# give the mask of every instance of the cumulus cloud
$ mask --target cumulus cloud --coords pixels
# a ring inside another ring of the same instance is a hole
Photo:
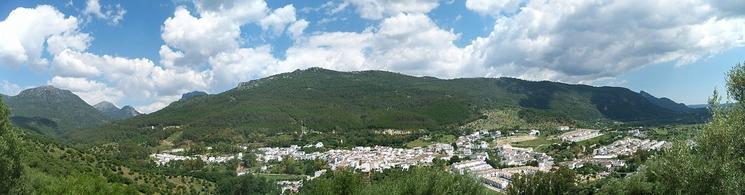
[[[288,32],[291,38],[297,38],[301,36],[304,32],[304,30],[308,27],[309,23],[309,22],[304,19],[303,19],[296,21],[290,25],[287,29]]]
[[[512,13],[516,11],[520,6],[521,0],[466,0],[465,5],[467,9],[472,10],[480,14],[485,15],[497,16],[501,13],[505,12],[508,13]]]
[[[89,34],[85,33],[81,33],[76,31],[68,31],[60,34],[56,34],[51,36],[47,39],[47,50],[50,54],[55,55],[67,49],[78,51],[83,51],[87,49],[90,45],[92,38]]]
[[[98,57],[91,54],[83,53],[76,52],[72,50],[64,50],[56,55],[55,56],[52,65],[53,72],[57,75],[63,76],[80,77],[87,77],[98,76],[100,72],[97,66],[91,61]]]
[[[17,8],[10,12],[6,19],[0,22],[0,55],[0,64],[13,66],[30,65],[40,68],[45,68],[48,64],[48,60],[42,57],[45,43],[50,44],[50,52],[57,52],[69,47],[76,49],[82,49],[86,48],[90,38],[85,34],[78,33],[78,19],[72,16],[68,17],[58,11],[53,7],[46,5],[41,5],[34,8]],[[51,43],[47,40],[51,37]]]
[[[109,5],[102,8],[101,4],[100,4],[99,0],[87,0],[85,10],[84,8],[83,13],[90,16],[91,15],[104,20],[108,21],[109,24],[116,25],[123,19],[126,13],[126,9],[122,8],[120,4],[113,5]]]
[[[362,18],[376,20],[389,16],[394,16],[403,13],[428,13],[439,5],[438,0],[343,0],[354,6]]]
[[[177,49],[183,53],[182,57],[176,59],[173,63],[183,66],[200,66],[205,64],[208,57],[221,52],[235,49],[239,47],[238,39],[240,35],[240,29],[241,23],[216,15],[208,14],[200,18],[194,16],[184,7],[177,7],[174,16],[167,19],[164,23],[161,37],[169,47]]]
[[[128,58],[105,55],[101,56],[85,52],[68,51],[65,52],[70,61],[78,61],[84,63],[88,66],[96,68],[100,70],[100,76],[117,88],[125,92],[127,96],[143,97],[148,98],[163,96],[179,95],[182,93],[198,89],[204,90],[208,88],[211,78],[209,73],[194,71],[190,69],[180,69],[166,68],[156,65],[148,59],[142,58]]]
[[[467,57],[462,49],[454,45],[454,41],[458,40],[458,36],[452,32],[441,29],[427,16],[423,14],[400,14],[383,20],[379,27],[372,42],[372,49],[369,55],[372,63],[384,66],[383,69],[409,73],[409,74],[439,76],[449,78],[461,76],[473,76],[472,71],[478,71],[472,67],[468,68]]]
[[[295,9],[293,5],[290,4],[281,8],[275,9],[271,14],[260,20],[260,25],[263,30],[268,30],[275,35],[278,35],[283,33],[287,25],[291,23],[296,21]]]
[[[394,71],[417,75],[428,75],[449,78],[461,76],[472,76],[482,71],[482,68],[468,63],[469,56],[464,49],[457,47],[453,42],[459,38],[455,33],[440,28],[427,16],[423,14],[399,14],[399,15],[384,19],[378,26],[359,33],[349,32],[331,32],[315,34],[289,48],[286,53],[287,58],[283,60],[275,67],[271,67],[269,72],[280,72],[315,66],[339,70],[369,70],[373,69]]]
[[[161,48],[161,54],[178,54],[167,56],[161,55],[161,61],[173,65],[191,67],[204,67],[210,57],[223,52],[229,52],[239,48],[242,41],[240,35],[241,31],[240,27],[249,23],[260,23],[262,28],[270,30],[276,33],[281,33],[287,25],[295,20],[295,8],[291,5],[276,10],[269,15],[270,10],[264,0],[236,0],[218,1],[198,0],[193,3],[197,9],[197,13],[192,13],[184,6],[177,7],[173,17],[167,18],[162,27],[161,37],[169,48]]]
[[[492,31],[488,36],[477,38],[467,49],[472,51],[474,63],[486,65],[505,75],[516,76],[529,79],[554,80],[569,82],[590,82],[597,79],[616,76],[630,70],[654,63],[673,62],[685,64],[730,48],[742,46],[745,41],[745,18],[719,18],[719,13],[709,5],[700,1],[645,1],[641,0],[617,1],[530,1],[513,16],[501,16],[497,18]]]
[[[236,86],[239,82],[246,81],[271,74],[266,70],[270,67],[276,66],[277,61],[271,53],[271,48],[266,45],[255,48],[243,48],[227,53],[222,53],[210,58],[210,63],[212,66],[212,72],[216,81],[217,88],[222,89],[228,89]]]
[[[116,102],[124,96],[124,93],[118,90],[111,88],[106,85],[102,83],[84,78],[70,77],[63,77],[55,76],[47,83],[61,89],[69,90],[77,95],[89,104],[93,105],[103,101]]]
[[[201,17],[218,17],[238,23],[243,24],[250,22],[254,22],[264,18],[269,10],[265,1],[263,0],[223,0],[219,1],[209,0],[195,0],[194,3]]]

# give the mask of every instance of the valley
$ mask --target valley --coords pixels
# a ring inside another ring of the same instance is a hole
[[[22,129],[28,147],[46,146],[32,140],[43,139],[83,156],[63,163],[86,165],[71,170],[88,170],[81,175],[104,175],[112,190],[133,190],[142,193],[224,193],[235,182],[256,182],[256,189],[274,193],[302,193],[322,181],[335,180],[336,174],[350,174],[373,183],[394,180],[410,173],[449,172],[453,174],[477,178],[474,182],[491,193],[506,193],[515,173],[553,172],[558,167],[564,167],[583,176],[581,189],[592,189],[591,183],[597,180],[605,181],[636,171],[642,162],[635,156],[656,154],[674,142],[695,136],[708,115],[700,109],[670,109],[671,104],[654,103],[658,99],[644,92],[637,93],[621,88],[596,87],[548,82],[534,82],[507,78],[443,80],[378,71],[340,72],[316,68],[311,68],[243,83],[234,89],[218,94],[192,92],[159,111],[143,115],[129,107],[119,108],[108,102],[90,106],[69,92],[51,87],[34,88],[7,98],[11,111],[11,122]],[[31,104],[52,107],[69,106],[67,111],[92,115],[101,120],[92,124],[78,120],[79,127],[63,125],[76,120]],[[35,178],[64,177],[41,167],[34,167],[38,162],[30,161],[30,172],[46,175]],[[54,150],[47,149],[35,153],[41,157],[63,158]],[[624,143],[651,142],[655,147],[630,145]],[[608,151],[625,151],[606,158]],[[17,120],[20,116],[36,120]]]

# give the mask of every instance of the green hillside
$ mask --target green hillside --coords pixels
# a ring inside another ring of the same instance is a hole
[[[139,136],[165,138],[170,134],[152,130],[170,126],[183,130],[185,139],[208,139],[216,137],[236,139],[236,137],[249,139],[251,132],[274,130],[296,131],[302,129],[322,131],[365,129],[437,129],[461,126],[471,121],[481,118],[483,110],[506,108],[520,109],[520,117],[528,121],[548,119],[571,123],[579,121],[584,122],[610,121],[633,122],[674,121],[678,122],[699,121],[706,116],[674,111],[653,104],[639,94],[624,88],[612,87],[597,87],[549,82],[535,82],[509,78],[468,78],[447,80],[428,77],[416,77],[381,71],[341,72],[315,68],[277,75],[244,83],[233,89],[220,94],[199,96],[176,102],[161,110],[151,114],[137,117],[102,127],[73,132],[66,137],[78,141],[102,140],[113,141]]]
[[[67,90],[58,89],[51,86],[45,86],[41,87],[28,89],[15,96],[7,97],[6,102],[11,110],[11,119],[14,125],[41,134],[53,136],[57,136],[71,130],[87,127],[92,127],[103,124],[109,121],[110,119],[78,97],[78,96]]]

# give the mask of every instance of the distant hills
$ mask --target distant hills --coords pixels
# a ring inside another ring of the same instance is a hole
[[[110,102],[104,101],[92,106],[107,116],[115,120],[127,119],[133,117],[140,115],[142,114],[137,111],[137,110],[130,106],[125,106],[121,108],[119,108],[112,103]]]
[[[98,126],[117,119],[107,115],[88,104],[75,94],[69,91],[56,88],[52,86],[44,86],[25,90],[14,96],[3,96],[4,100],[11,110],[11,120],[15,126],[41,134],[57,137],[69,131],[76,129]],[[124,111],[131,111],[134,109],[123,109]]]
[[[640,95],[652,103],[660,107],[662,107],[673,111],[680,112],[694,112],[701,111],[703,110],[698,110],[702,107],[690,107],[682,103],[678,103],[671,100],[667,98],[658,98],[644,91],[640,91]]]
[[[417,77],[382,71],[341,72],[317,68],[310,68],[242,83],[234,89],[218,94],[205,96],[202,92],[189,95],[157,112],[108,125],[102,128],[95,128],[71,134],[71,138],[97,137],[90,134],[106,131],[107,135],[98,136],[132,136],[136,128],[141,133],[151,132],[142,128],[157,126],[175,126],[184,127],[188,136],[195,137],[213,135],[217,132],[233,135],[230,131],[250,129],[301,129],[305,128],[318,130],[351,129],[378,129],[387,128],[408,129],[456,127],[482,117],[481,112],[486,109],[519,108],[521,117],[546,118],[553,120],[577,121],[664,122],[701,122],[709,116],[705,110],[688,108],[665,98],[657,98],[644,92],[637,93],[625,88],[613,87],[598,87],[543,81],[538,82],[509,78],[477,78],[441,79],[430,77]]]

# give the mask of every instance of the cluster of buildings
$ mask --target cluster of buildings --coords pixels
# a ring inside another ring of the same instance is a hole
[[[580,168],[588,164],[592,164],[599,165],[608,169],[609,170],[613,170],[622,167],[626,165],[625,161],[617,159],[618,156],[623,155],[632,155],[639,150],[659,150],[669,145],[669,142],[652,140],[643,140],[635,138],[628,138],[619,140],[609,145],[600,147],[594,150],[594,156],[589,158],[581,159],[577,159],[570,161],[558,163],[572,169]]]
[[[615,158],[621,155],[626,155],[626,156],[634,154],[636,151],[641,150],[649,151],[650,150],[657,150],[661,149],[667,145],[669,145],[669,143],[665,141],[648,140],[648,139],[643,140],[635,138],[627,138],[625,139],[619,140],[609,145],[600,147],[594,150],[595,158],[600,159],[604,159]]]
[[[484,150],[489,149],[489,144],[481,139],[486,137],[490,137],[495,138],[503,136],[500,131],[495,131],[489,132],[485,130],[481,131],[477,131],[471,134],[467,135],[461,136],[457,139],[455,143],[458,148],[457,154],[458,152],[462,157],[469,156],[473,159],[479,158],[481,159],[485,158],[485,154],[477,153],[473,150]]]
[[[592,164],[599,165],[606,168],[606,169],[611,170],[618,168],[620,168],[626,165],[625,161],[617,159],[605,159],[591,158],[587,158],[585,159],[577,159],[570,161],[563,162],[559,163],[561,165],[566,167],[570,169],[577,169],[583,167],[587,164]]]
[[[451,166],[452,171],[455,173],[472,175],[477,177],[485,184],[492,188],[498,189],[502,189],[506,188],[509,184],[514,174],[527,174],[534,173],[538,171],[547,171],[549,170],[544,170],[538,167],[528,166],[513,167],[509,168],[498,169],[494,169],[483,160],[469,160],[471,161],[466,161],[455,163]]]
[[[289,157],[296,159],[305,160],[314,160],[320,157],[323,154],[319,152],[307,153],[301,150],[301,146],[293,145],[289,147],[268,147],[258,148],[257,160],[264,162],[277,161],[282,161],[284,158]]]
[[[231,160],[236,159],[240,159],[243,157],[243,153],[239,153],[234,155],[216,156],[200,155],[186,156],[178,155],[174,154],[167,150],[166,152],[151,154],[150,157],[153,158],[155,163],[160,166],[164,165],[171,161],[188,160],[198,159],[208,163],[224,163]]]
[[[412,166],[430,165],[435,159],[449,159],[454,156],[467,157],[472,160],[456,163],[451,166],[453,173],[468,174],[478,177],[483,183],[491,188],[502,189],[508,186],[514,174],[527,174],[539,171],[549,171],[554,165],[554,159],[545,153],[537,152],[530,148],[521,148],[513,147],[508,143],[497,147],[502,163],[511,168],[495,169],[485,162],[489,157],[487,151],[493,148],[483,138],[497,138],[502,137],[502,132],[481,130],[458,138],[453,145],[440,143],[431,145],[423,148],[419,147],[411,149],[387,147],[383,146],[367,147],[355,147],[351,149],[335,149],[322,152],[304,152],[303,148],[324,148],[323,142],[301,146],[294,145],[289,147],[268,147],[258,148],[256,154],[258,160],[266,163],[291,158],[302,160],[315,160],[319,159],[325,161],[332,171],[341,168],[351,168],[364,172],[381,171],[392,168],[398,168],[407,169]],[[616,158],[620,155],[630,155],[639,150],[658,150],[670,144],[664,141],[644,140],[633,138],[627,138],[595,149],[593,157],[558,163],[572,169],[579,168],[588,164],[596,164],[612,169],[625,166],[625,162]],[[158,165],[163,165],[171,161],[197,159],[210,163],[222,163],[234,159],[243,157],[243,153],[223,156],[209,156],[203,155],[183,156],[179,155],[185,149],[177,149],[150,155]],[[580,129],[572,130],[565,125],[557,129],[565,132],[558,137],[563,141],[570,142],[578,142],[594,138],[602,135],[599,130],[587,129]],[[283,191],[296,192],[302,185],[302,181],[281,181],[278,185],[282,186]],[[387,134],[400,134],[405,132],[394,130],[386,130],[381,132]],[[528,135],[537,136],[541,132],[536,130],[531,130]],[[320,176],[324,172],[318,172],[313,176],[308,176],[307,180]],[[236,170],[241,174],[246,173],[242,170]],[[641,133],[637,130],[632,133]]]
[[[578,130],[571,131],[563,134],[559,136],[562,141],[573,142],[578,142],[594,138],[603,135],[599,130],[587,129],[576,129]]]
[[[453,156],[453,147],[447,144],[435,144],[425,148],[419,148],[409,149],[385,147],[381,146],[369,147],[356,147],[351,150],[331,150],[322,154],[321,159],[325,160],[332,170],[343,167],[347,167],[359,170],[363,172],[377,171],[381,171],[385,169],[396,168],[400,168],[407,169],[411,166],[420,165],[430,165],[435,158],[448,159]]]
[[[554,162],[553,158],[545,153],[536,152],[531,148],[521,148],[513,147],[510,145],[504,145],[499,148],[499,152],[502,157],[502,161],[505,165],[512,166],[520,166],[527,165],[529,162],[534,161],[538,163],[538,167],[548,170],[553,166]]]
[[[320,159],[326,161],[332,170],[343,167],[347,167],[359,170],[363,172],[377,171],[381,171],[385,169],[396,168],[408,169],[410,166],[430,164],[435,158],[448,159],[453,156],[455,151],[451,145],[447,144],[434,144],[428,147],[408,149],[379,146],[371,147],[356,147],[349,150],[338,149],[321,152],[306,153],[298,146],[294,146],[282,148],[259,148],[257,156],[258,160],[265,162],[274,161],[280,161],[288,157],[304,160],[311,160]]]

